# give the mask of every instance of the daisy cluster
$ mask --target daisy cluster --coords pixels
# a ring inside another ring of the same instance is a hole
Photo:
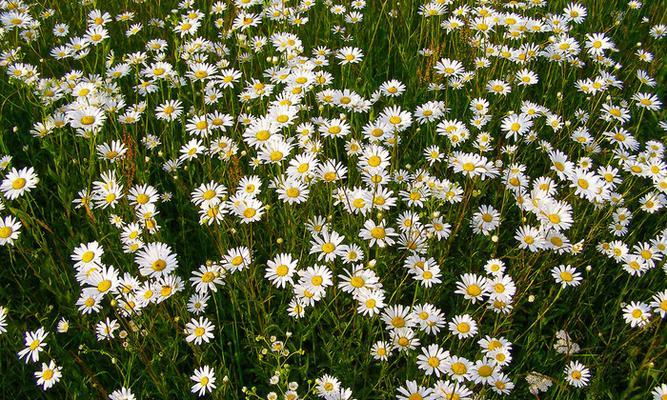
[[[560,8],[544,0],[502,2],[431,0],[414,7],[419,23],[433,25],[443,41],[459,41],[458,51],[435,43],[416,52],[420,85],[413,89],[397,78],[372,86],[355,76],[375,67],[367,63],[373,50],[356,37],[384,22],[366,21],[366,13],[381,5],[364,1],[269,1],[199,2],[183,0],[158,16],[147,12],[143,1],[130,2],[125,9],[84,1],[71,4],[86,21],[55,22],[56,11],[37,2],[1,0],[3,81],[25,94],[34,112],[29,128],[15,133],[48,149],[60,142],[77,149],[78,158],[66,167],[83,171],[65,196],[73,213],[95,229],[68,249],[71,303],[57,306],[77,308],[77,329],[91,329],[103,350],[146,334],[146,316],[168,314],[173,337],[191,351],[190,391],[198,396],[228,391],[229,377],[216,381],[222,362],[205,348],[224,343],[220,333],[233,323],[221,317],[219,301],[234,304],[239,283],[284,323],[283,332],[314,325],[327,340],[337,340],[321,320],[323,313],[342,311],[341,321],[374,327],[362,353],[377,364],[406,366],[416,373],[392,376],[392,395],[399,399],[472,399],[481,396],[513,396],[526,381],[523,395],[544,393],[557,381],[566,391],[586,387],[596,374],[573,337],[559,326],[549,331],[557,338],[550,351],[564,356],[558,370],[529,371],[514,368],[515,348],[523,346],[524,333],[512,327],[514,316],[534,300],[532,284],[539,274],[552,294],[539,300],[551,305],[519,330],[531,331],[562,295],[582,289],[594,274],[609,274],[640,288],[649,276],[661,278],[662,288],[632,292],[634,298],[621,298],[612,315],[633,330],[657,329],[667,314],[667,290],[665,286],[667,165],[662,137],[667,129],[655,71],[667,30],[649,14],[637,28],[647,40],[628,55],[620,34],[586,25],[591,16],[585,4],[570,3]],[[41,244],[41,226],[32,208],[51,206],[51,198],[35,200],[52,168],[27,161],[20,148],[1,158],[0,245],[5,253]],[[328,400],[352,399],[358,384],[315,365],[296,383],[283,359],[268,385],[274,389],[264,396],[246,387],[245,396],[294,399],[312,395]],[[55,340],[45,325],[25,332],[18,358],[28,363],[44,361],[34,375],[38,385],[48,391],[67,374],[48,352],[47,340]],[[304,33],[323,16],[337,22],[321,41]],[[132,399],[143,391],[140,384],[115,386],[108,399]],[[643,3],[630,0],[617,18],[642,17]],[[205,237],[200,258],[179,256],[179,251]],[[272,337],[263,353],[287,356],[285,344]],[[667,385],[647,388],[657,400],[667,396]],[[57,332],[72,335],[69,319],[59,318]],[[6,330],[8,310],[0,307],[0,334]],[[622,64],[631,59],[640,68],[630,71]],[[396,23],[398,10],[386,10]],[[532,266],[546,260],[544,272]]]

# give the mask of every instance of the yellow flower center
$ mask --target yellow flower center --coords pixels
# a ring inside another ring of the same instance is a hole
[[[370,232],[372,237],[376,239],[381,239],[385,238],[386,234],[385,233],[385,229],[382,227],[373,227]]]
[[[566,282],[570,282],[573,281],[573,276],[570,272],[566,271],[562,271],[560,274],[560,278],[564,281]]]
[[[112,284],[112,283],[110,280],[106,279],[98,283],[97,288],[99,292],[103,293],[107,291],[111,288]]]
[[[257,140],[262,141],[267,141],[270,136],[270,134],[268,130],[261,130],[257,132],[255,136]]]
[[[244,217],[248,219],[253,218],[256,214],[256,210],[253,208],[246,208],[243,212]]]
[[[165,269],[167,265],[166,261],[162,259],[158,259],[152,263],[151,267],[154,271],[159,272]]]
[[[360,198],[354,199],[352,203],[355,208],[360,209],[364,207],[365,206],[365,202],[364,199]]]
[[[8,226],[2,226],[4,227],[0,227],[0,238],[5,239],[9,238],[13,232],[12,228]]]
[[[327,243],[322,244],[321,248],[323,252],[328,254],[329,253],[333,252],[335,249],[335,245],[331,243],[327,242]]]
[[[136,199],[137,203],[141,204],[145,204],[149,201],[149,197],[145,194],[142,193],[138,195],[137,194]]]
[[[491,376],[492,372],[493,372],[493,368],[488,365],[483,365],[477,369],[479,370],[477,371],[480,377],[487,377]]]
[[[467,368],[464,363],[460,362],[456,362],[451,365],[452,372],[456,375],[462,375],[466,374],[467,370]]]
[[[405,321],[403,317],[400,316],[396,316],[392,318],[391,322],[392,326],[393,326],[397,328],[401,328],[405,326]]]
[[[467,294],[474,297],[479,296],[481,293],[481,288],[476,284],[472,284],[468,286],[466,290]]]
[[[55,372],[51,369],[46,369],[46,370],[42,372],[42,378],[47,381],[51,379],[53,377],[54,373]]]
[[[270,160],[275,162],[281,160],[283,157],[283,153],[279,151],[275,150],[270,153]]]
[[[365,280],[361,277],[357,276],[353,276],[350,280],[350,284],[355,288],[360,288],[364,286],[365,284]]]
[[[209,283],[213,281],[215,278],[215,273],[211,272],[212,271],[208,271],[204,273],[201,278],[201,281],[205,283]]]
[[[90,125],[94,123],[95,121],[95,117],[93,116],[83,116],[82,118],[81,116],[80,123],[83,125]]]
[[[641,251],[640,254],[644,259],[648,260],[652,258],[652,254],[650,250],[645,249]]]
[[[372,167],[378,167],[381,163],[381,159],[379,156],[375,155],[372,156],[368,158],[368,164]]]
[[[285,265],[282,264],[276,267],[276,275],[282,277],[286,276],[289,270],[289,268]]]
[[[456,330],[462,333],[468,333],[470,330],[470,326],[469,324],[465,322],[460,322],[462,323],[457,324],[456,328],[458,329]]]
[[[27,182],[25,178],[21,178],[19,177],[14,180],[11,185],[14,190],[18,190],[23,188],[26,184],[26,182]]]

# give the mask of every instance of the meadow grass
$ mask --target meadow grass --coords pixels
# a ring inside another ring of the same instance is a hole
[[[224,3],[227,9],[216,15],[210,1],[167,1],[64,2],[4,1],[0,89],[0,151],[4,180],[12,187],[11,168],[33,167],[39,179],[36,186],[12,199],[12,188],[2,189],[0,220],[10,216],[21,224],[19,237],[0,246],[0,306],[5,306],[0,331],[0,398],[107,398],[123,386],[139,398],[194,398],[192,372],[205,365],[215,370],[215,386],[208,398],[288,398],[294,381],[299,398],[409,398],[398,390],[409,381],[433,390],[431,399],[449,398],[436,389],[453,386],[462,398],[641,399],[667,395],[666,379],[665,272],[667,167],[664,163],[665,111],[660,103],[655,111],[636,105],[635,93],[650,93],[665,99],[665,34],[651,34],[654,27],[667,22],[667,8],[657,0],[639,6],[625,1],[581,1],[588,15],[580,22],[562,20],[564,30],[546,26],[571,3],[553,0],[529,7],[520,3],[442,1],[442,15],[421,16],[419,1],[369,1],[357,10],[363,18],[359,23],[344,22],[355,2],[276,2],[290,14],[309,18],[302,26],[286,18],[270,18],[273,2],[253,2],[246,12],[266,14],[258,26],[233,28],[244,3]],[[487,335],[511,342],[511,363],[494,366],[493,380],[502,372],[512,390],[504,395],[467,375],[458,382],[451,372],[427,374],[417,358],[431,343],[455,356],[488,362],[478,342]],[[243,134],[253,127],[238,116],[246,113],[251,121],[276,116],[275,98],[291,94],[296,86],[304,95],[291,98],[297,116],[274,132],[283,136],[284,159],[252,161],[270,145],[254,146]],[[330,159],[348,168],[344,179],[328,182],[319,171],[295,179],[310,190],[304,203],[288,204],[269,183],[289,175],[289,161],[299,154],[311,155],[322,165]],[[418,322],[411,331],[422,344],[404,352],[396,341],[401,328],[384,323],[382,314],[395,304],[411,309],[427,302],[442,312],[442,327],[430,335]],[[150,283],[157,293],[164,287],[160,271],[141,273],[137,255],[151,243],[165,243],[178,260],[178,267],[168,274],[183,281],[171,291],[142,304],[139,286]],[[501,259],[516,290],[496,310],[492,285],[474,302],[455,292],[463,274],[475,274],[486,283],[497,277],[484,269],[491,259]],[[264,276],[269,262],[281,253],[290,254],[301,272],[320,264],[332,273],[333,285],[323,289],[297,274],[281,289]],[[376,316],[358,313],[364,289],[347,292],[339,286],[346,271],[357,264],[379,280],[385,305]],[[363,261],[344,263],[344,253],[327,262],[310,250],[317,233],[310,222],[318,215],[326,222],[320,230],[336,232],[363,251]],[[411,237],[397,219],[410,211],[424,248],[418,251],[397,243],[382,248],[359,236],[368,220]],[[253,93],[251,79],[272,83],[264,73],[272,67],[291,76],[322,71],[331,73],[331,82],[321,86],[279,82],[263,97],[241,99],[242,93]],[[213,104],[205,103],[206,80],[187,75],[196,59],[216,69],[235,68],[242,74],[229,88],[217,83],[220,94]],[[50,51],[86,34],[94,9],[111,16],[102,24],[110,37],[59,60]],[[213,180],[227,192],[215,198],[226,216],[210,224],[200,219],[202,207],[193,203],[193,190]],[[203,265],[219,279],[203,313],[196,315],[187,305],[197,290],[190,278]],[[511,26],[500,24],[485,35],[475,30],[473,21],[487,9],[490,20],[518,16],[517,26],[541,20],[542,30],[507,38]],[[99,288],[101,263],[117,271],[112,290],[99,296],[99,311],[84,314],[77,304],[88,288]],[[343,204],[360,189],[374,196],[386,187],[397,204],[350,213]],[[394,106],[410,113],[411,125],[395,127],[373,144],[363,129],[368,122],[387,121]],[[605,166],[618,168],[618,183],[604,182],[598,193],[579,195],[576,180]],[[198,136],[186,128],[192,118],[217,111],[232,116],[228,128]],[[513,138],[502,125],[507,116],[522,114],[526,100],[540,107],[530,130]],[[26,334],[42,327],[49,333],[38,363],[19,358]],[[212,340],[197,345],[186,340],[186,324],[202,315],[214,325]],[[87,275],[76,268],[75,249],[94,241],[105,249]],[[368,105],[357,110],[317,96],[327,89],[354,91]],[[48,390],[36,383],[35,372],[52,359],[61,369],[62,377]],[[81,106],[104,109],[105,121],[91,130],[75,126]],[[553,228],[544,211],[556,203],[569,205],[572,226]],[[470,224],[483,205],[495,207],[501,220],[483,233]],[[585,50],[586,34],[601,32],[614,46],[597,59]],[[154,208],[129,203],[130,188],[145,184],[155,187]],[[578,286],[561,286],[551,274],[560,264],[573,266],[583,278]],[[582,49],[558,62],[545,53],[564,38],[573,38]],[[569,383],[563,370],[575,360],[586,366],[590,376],[580,389]],[[172,123],[156,117],[156,108],[170,99],[182,101],[183,113]],[[461,339],[447,323],[462,314],[472,318],[479,332]],[[207,150],[168,169],[164,164],[182,156],[181,146],[198,138]],[[525,62],[491,53],[489,49],[516,49],[533,44],[537,53]],[[515,237],[522,226],[534,226],[543,245],[533,250]],[[418,124],[416,107],[437,100],[440,118]],[[651,317],[627,323],[624,308],[632,302],[646,304]],[[209,144],[223,136],[234,142],[234,150],[223,156],[208,153]],[[381,169],[372,167],[364,153],[375,144],[389,155]],[[325,129],[335,117],[345,120],[351,131],[343,138],[332,138]],[[160,58],[174,69],[170,80],[146,78]],[[270,39],[288,33],[296,35],[302,44],[282,52]],[[196,9],[197,31],[182,36],[172,30]],[[460,60],[464,70],[449,77],[437,72],[439,60]],[[425,287],[423,268],[405,265],[419,255],[440,281]],[[237,185],[252,174],[262,180],[259,195],[247,195]],[[341,64],[336,52],[348,46],[363,51],[358,63]],[[265,207],[259,220],[245,224],[243,212],[253,200]],[[605,133],[618,129],[637,140],[637,147],[612,142]],[[553,149],[562,151],[573,164],[561,176],[554,167]],[[252,261],[234,269],[232,251],[242,246],[250,249]],[[481,156],[473,174],[466,174],[457,152]],[[520,86],[514,74],[526,67],[540,78],[534,85]],[[618,236],[610,227],[625,207],[633,218]],[[556,351],[557,333],[564,329],[578,350]],[[441,25],[465,5],[461,27],[448,32]],[[498,78],[512,88],[508,95],[491,94],[486,83]],[[603,87],[586,94],[576,83],[602,76]],[[120,140],[123,155],[98,154],[98,146]],[[379,361],[371,351],[378,341],[389,342],[390,358]],[[7,15],[23,8],[37,23],[15,24]],[[325,374],[352,392],[324,393]],[[119,325],[110,339],[95,330],[107,318]],[[378,88],[392,78],[404,85],[397,97]],[[181,57],[196,36],[215,43]],[[625,244],[628,254],[620,257],[601,249],[614,241]],[[489,101],[488,113],[472,113],[469,105],[478,97]],[[460,120],[464,137],[452,137],[442,124]],[[163,57],[145,47],[152,38],[166,41]],[[132,222],[142,229],[139,237],[129,239],[120,233]],[[449,233],[439,239],[429,222],[449,223]],[[423,150],[435,144],[443,159],[430,163]],[[570,242],[559,249],[545,240],[554,232]],[[326,46],[325,66],[315,66],[314,49]],[[611,103],[630,116],[622,121],[602,107]],[[154,83],[155,91],[145,96],[136,89],[141,80]],[[319,293],[310,307],[296,286]],[[553,190],[536,190],[533,182],[549,177]],[[69,25],[69,34],[58,38],[52,28],[61,22]],[[422,188],[425,201],[411,204],[410,191]],[[126,63],[128,75],[115,79],[109,71]],[[294,301],[305,309],[300,319],[287,313]],[[93,93],[80,96],[73,89],[92,82]],[[116,183],[123,197],[103,203]],[[138,122],[122,121],[122,115],[135,107]],[[646,244],[653,255],[644,261],[636,245]],[[250,45],[258,35],[270,40],[259,50]],[[637,80],[638,68],[655,81],[649,85]],[[311,121],[314,131],[303,135],[297,125]],[[57,88],[56,101],[46,101],[48,85]],[[125,35],[132,23],[143,24],[137,35]],[[129,273],[138,287],[122,291]],[[546,120],[557,115],[563,125],[553,129]],[[122,98],[125,105],[113,111],[108,104]],[[380,185],[369,180],[369,173],[385,177]],[[57,332],[63,318],[69,322],[68,332]],[[79,78],[63,78],[74,69],[83,72]],[[122,307],[128,299],[136,299],[135,310]],[[489,120],[477,127],[472,118],[486,116]],[[637,50],[651,52],[651,60],[642,60]],[[115,18],[125,12],[134,13],[127,22]],[[145,142],[152,137],[161,141],[154,149]],[[479,143],[483,131],[491,137],[487,145]],[[148,55],[133,64],[132,52]],[[460,191],[454,199],[447,196],[452,187]],[[65,126],[53,126],[61,114]],[[489,65],[475,66],[486,55]],[[350,139],[361,148],[350,152]],[[114,170],[113,180],[101,175]],[[335,6],[347,9],[337,16]]]

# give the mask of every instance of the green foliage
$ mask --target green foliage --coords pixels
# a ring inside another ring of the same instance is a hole
[[[332,374],[359,399],[394,398],[407,379],[429,387],[438,380],[417,368],[420,349],[393,353],[387,362],[375,360],[370,352],[375,342],[392,340],[381,317],[357,314],[357,300],[336,286],[347,267],[340,259],[327,263],[312,255],[307,220],[319,215],[349,243],[357,243],[365,253],[364,265],[381,279],[387,305],[415,306],[429,302],[443,311],[447,323],[456,315],[470,314],[480,331],[473,339],[458,340],[445,326],[437,336],[417,332],[423,346],[436,343],[451,353],[474,361],[482,357],[477,341],[487,335],[507,338],[512,344],[512,363],[503,370],[516,385],[508,399],[532,399],[525,377],[534,370],[555,380],[543,399],[647,399],[654,387],[666,382],[666,323],[655,313],[647,325],[634,329],[624,321],[622,308],[632,301],[651,302],[651,296],[665,289],[664,259],[640,277],[628,275],[619,263],[601,253],[597,245],[619,239],[629,246],[663,236],[667,221],[663,209],[651,214],[640,209],[643,197],[657,190],[649,178],[623,171],[617,191],[634,215],[627,235],[617,238],[607,230],[617,206],[608,202],[600,207],[578,196],[567,180],[559,183],[558,198],[572,205],[574,223],[566,233],[572,244],[581,243],[581,252],[531,251],[519,248],[515,235],[519,226],[540,224],[534,214],[520,208],[503,176],[487,180],[455,173],[448,159],[430,166],[423,150],[434,144],[448,157],[458,150],[484,155],[488,160],[527,166],[525,175],[533,180],[543,176],[559,181],[540,139],[566,154],[573,163],[590,156],[595,167],[619,164],[603,133],[621,125],[643,145],[650,140],[665,144],[664,106],[653,112],[634,106],[633,93],[650,91],[665,101],[665,40],[649,36],[650,27],[666,22],[665,8],[658,0],[633,11],[625,1],[584,1],[589,16],[568,33],[581,43],[584,69],[538,57],[524,66],[539,75],[538,85],[513,87],[507,97],[487,93],[486,82],[497,78],[509,82],[523,65],[494,56],[487,68],[475,69],[475,60],[484,55],[484,47],[471,45],[474,33],[469,27],[448,33],[439,25],[465,2],[453,2],[444,16],[424,18],[418,1],[368,1],[360,23],[350,24],[321,1],[301,15],[310,21],[303,26],[267,19],[242,33],[249,39],[290,31],[302,40],[304,57],[321,45],[335,51],[348,45],[363,50],[361,63],[341,65],[332,54],[328,58],[334,89],[349,89],[369,100],[386,80],[398,79],[407,89],[400,97],[383,96],[364,114],[317,102],[316,89],[301,98],[300,123],[317,117],[332,119],[345,112],[353,138],[366,145],[364,126],[391,105],[410,111],[430,100],[443,101],[449,111],[444,118],[465,121],[472,136],[459,148],[438,131],[436,122],[412,125],[400,135],[400,144],[385,144],[391,156],[388,172],[427,170],[430,176],[459,183],[462,199],[457,204],[431,195],[421,208],[399,199],[396,208],[380,213],[373,209],[366,215],[349,213],[333,199],[338,189],[363,185],[360,158],[346,153],[346,141],[313,134],[322,144],[319,160],[336,159],[349,169],[347,179],[336,183],[313,182],[306,203],[289,205],[268,184],[287,170],[288,162],[250,166],[258,151],[243,141],[244,126],[236,120],[242,112],[258,117],[267,113],[275,96],[241,102],[238,95],[253,77],[267,84],[266,69],[287,65],[283,55],[269,43],[257,54],[230,29],[240,9],[232,4],[221,14],[222,28],[216,26],[210,2],[198,1],[187,9],[172,1],[45,2],[30,2],[31,16],[52,8],[54,15],[40,20],[37,39],[28,43],[16,29],[6,29],[0,42],[3,52],[20,48],[21,62],[35,66],[42,77],[59,79],[71,70],[107,77],[109,68],[133,52],[145,51],[147,40],[161,38],[169,44],[164,58],[184,78],[189,66],[177,51],[190,37],[181,38],[172,29],[189,9],[204,12],[197,35],[225,46],[230,54],[208,58],[212,64],[224,59],[244,76],[213,105],[204,104],[204,83],[187,80],[180,87],[160,80],[154,93],[144,97],[136,92],[141,65],[116,83],[128,106],[145,101],[145,111],[137,124],[122,124],[111,111],[102,129],[87,139],[67,125],[39,138],[30,132],[74,97],[44,106],[34,86],[5,75],[0,81],[0,155],[12,155],[11,167],[34,167],[39,179],[37,187],[13,201],[3,197],[0,218],[11,215],[22,223],[19,239],[0,248],[0,305],[7,308],[7,332],[0,336],[0,398],[103,398],[125,385],[139,398],[191,398],[192,372],[205,364],[214,369],[217,380],[211,398],[265,398],[271,390],[283,396],[289,382],[298,382],[301,397],[316,398],[316,378]],[[76,247],[96,240],[104,248],[103,263],[141,279],[134,254],[124,251],[120,230],[109,221],[113,214],[126,223],[140,221],[127,197],[134,184],[149,184],[172,198],[157,203],[157,233],[142,232],[142,241],[167,243],[180,260],[175,274],[186,281],[183,292],[125,316],[108,295],[99,313],[83,315],[75,306],[82,292],[71,255]],[[439,214],[452,228],[448,239],[428,239],[428,255],[440,265],[442,282],[426,289],[403,266],[411,251],[394,246],[379,249],[358,237],[368,219],[398,228],[396,220],[405,211],[415,212],[424,222]],[[220,224],[202,225],[191,192],[212,179],[233,195],[240,178],[254,174],[262,178],[261,202],[269,206],[259,221],[245,225],[238,216],[227,215]],[[252,264],[244,270],[226,274],[203,314],[215,325],[213,340],[201,345],[186,342],[184,328],[193,316],[186,306],[195,289],[188,280],[200,266],[217,262],[239,245],[252,249]],[[294,291],[275,287],[265,277],[266,264],[281,252],[293,255],[301,270],[319,263],[331,269],[335,282],[324,298],[297,320],[287,313]],[[218,110],[235,118],[226,134],[240,146],[230,161],[204,155],[167,173],[163,163],[179,157],[181,147],[194,137],[185,130],[192,109],[194,116]],[[517,288],[508,313],[492,312],[485,301],[474,303],[453,292],[463,273],[483,274],[486,261],[501,258]],[[52,35],[54,23],[69,23],[70,36],[82,36],[93,8],[117,16],[129,10],[143,26],[140,34],[125,37],[131,22],[109,21],[110,38],[91,48],[86,58],[55,60],[48,52],[69,40]],[[506,139],[500,123],[509,112],[520,113],[523,100],[537,103],[572,124],[554,132],[542,118],[535,123],[536,141]],[[107,170],[114,170],[125,195],[114,208],[75,207],[81,189],[89,193]],[[470,102],[479,96],[489,100],[492,118],[484,130],[493,136],[489,152],[476,149]],[[620,67],[606,67],[584,54],[585,33],[603,32],[618,48],[607,55]],[[39,363],[26,363],[16,355],[24,346],[24,334],[42,326],[50,333]],[[433,69],[442,57],[460,61],[475,77],[458,90]],[[493,205],[501,214],[502,224],[486,236],[475,232],[469,221],[482,205]],[[576,81],[597,76],[610,71],[624,84],[588,96],[577,89]],[[507,30],[498,28],[487,37],[488,42],[517,48],[524,42],[547,48],[550,31],[514,40],[503,37]],[[589,386],[580,390],[566,384],[562,370],[574,359],[592,370]],[[47,391],[35,385],[35,370],[52,358],[62,369],[62,379]],[[625,125],[599,119],[602,104],[624,101],[632,117]],[[578,287],[560,288],[550,271],[561,264],[576,267],[583,279]],[[173,124],[157,119],[154,110],[168,99],[181,99],[185,113]],[[113,163],[97,154],[96,146],[119,139],[129,149],[125,157]],[[554,351],[555,334],[562,329],[582,348],[570,357]],[[566,1],[550,1],[546,6],[514,11],[535,19],[563,11]],[[108,317],[121,324],[113,340],[98,341],[94,326]],[[599,150],[592,152],[571,138],[577,126],[586,126]],[[658,84],[652,89],[637,81],[636,69],[645,70]],[[484,398],[502,398],[487,386],[469,384]],[[151,150],[141,142],[151,133],[162,141],[159,147]],[[652,52],[654,59],[647,64],[634,53],[640,48]],[[70,322],[68,333],[56,333],[61,317]],[[274,350],[275,341],[283,341],[288,356]],[[580,109],[591,116],[587,123],[574,113]],[[286,136],[296,137],[295,125],[283,129]],[[278,386],[269,384],[277,369],[281,378]],[[502,1],[487,6],[510,12]],[[391,183],[395,196],[407,187]],[[166,22],[164,29],[150,23],[151,18]],[[429,83],[443,84],[441,90],[429,90]],[[335,33],[336,26],[345,26],[345,33]]]

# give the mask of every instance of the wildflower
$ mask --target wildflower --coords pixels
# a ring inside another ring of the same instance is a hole
[[[213,331],[215,327],[208,319],[204,317],[200,317],[199,319],[192,318],[190,322],[186,325],[185,332],[189,335],[185,338],[187,342],[194,342],[195,345],[200,345],[202,341],[208,343],[214,336]]]
[[[56,366],[55,362],[52,360],[47,364],[42,362],[42,367],[41,371],[36,371],[34,374],[37,379],[37,384],[42,386],[43,390],[47,390],[60,380],[62,376],[62,367]]]
[[[25,333],[25,337],[24,342],[26,347],[18,353],[19,359],[25,358],[25,362],[27,363],[31,361],[36,363],[39,359],[39,354],[45,349],[46,345],[45,339],[48,335],[48,331],[47,333],[42,326],[38,330]]]
[[[191,392],[196,394],[200,397],[207,393],[211,393],[216,387],[215,383],[216,379],[214,372],[214,370],[207,365],[203,366],[203,367],[196,369],[190,379],[196,383],[191,387]]]
[[[565,369],[566,380],[569,385],[579,388],[584,387],[588,385],[588,381],[590,377],[590,370],[582,364],[577,361],[571,361]]]
[[[9,200],[13,200],[29,192],[37,186],[39,179],[34,171],[34,168],[30,167],[19,170],[13,167],[5,177],[0,185],[0,189]]]

